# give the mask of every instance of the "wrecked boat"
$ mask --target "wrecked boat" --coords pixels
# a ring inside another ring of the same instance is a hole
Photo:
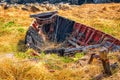
[[[64,53],[73,53],[77,51],[87,51],[88,49],[101,48],[105,48],[109,51],[120,51],[120,40],[117,39],[105,33],[90,27],[80,23],[78,23],[72,20],[70,20],[61,16],[57,14],[58,12],[56,11],[52,11],[54,12],[49,12],[37,14],[30,15],[31,18],[35,18],[35,19],[30,26],[26,34],[25,41],[25,43],[28,47],[33,49],[39,52],[41,52],[42,51],[42,47],[46,41],[52,42],[55,43],[62,43],[63,45],[59,48],[49,49],[44,51],[46,53],[60,53],[60,55],[64,55]]]

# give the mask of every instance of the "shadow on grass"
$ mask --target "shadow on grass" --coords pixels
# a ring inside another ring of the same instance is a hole
[[[17,51],[22,52],[26,52],[27,50],[27,46],[26,48],[25,41],[23,40],[19,40],[18,44],[17,45]]]

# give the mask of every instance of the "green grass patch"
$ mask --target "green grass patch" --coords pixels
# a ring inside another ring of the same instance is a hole
[[[10,27],[15,26],[15,22],[14,21],[10,21],[6,23],[5,23],[3,27],[3,28],[7,28]]]
[[[29,59],[34,58],[41,58],[38,56],[34,56],[31,54],[35,51],[33,49],[29,49],[25,52],[18,52],[14,55],[19,58],[24,58],[22,59],[27,58]]]
[[[20,58],[28,58],[30,56],[28,54],[21,52],[17,53],[15,53],[15,57]]]
[[[64,56],[66,57],[61,57],[61,60],[66,63],[69,63],[75,61],[70,57]]]
[[[19,31],[17,32],[24,33],[25,31],[25,29],[21,27],[17,29]]]
[[[80,53],[76,53],[74,59],[73,57],[74,61],[76,61],[83,57],[84,55],[85,57],[85,53],[81,52]]]
[[[10,52],[25,52],[26,50],[26,48],[24,42],[25,34],[27,30],[27,29],[19,24],[18,25],[14,19],[12,19],[8,21],[4,21],[4,19],[0,19],[0,39],[2,42],[0,44],[0,48],[1,46],[0,51],[1,52],[5,52],[3,53]]]

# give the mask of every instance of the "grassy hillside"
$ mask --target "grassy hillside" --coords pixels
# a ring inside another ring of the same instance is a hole
[[[30,13],[31,14],[48,11],[56,10],[57,8],[56,6],[52,7],[46,6],[36,6],[41,10],[37,12],[34,12],[30,10],[26,11],[21,9],[24,5],[20,5],[19,7],[11,7],[5,10],[4,11],[3,6],[0,6],[0,54],[2,55],[0,61],[0,79],[3,80],[89,80],[96,76],[97,75],[103,70],[102,65],[96,60],[94,61],[92,65],[87,65],[87,60],[85,61],[81,61],[78,59],[84,56],[80,54],[75,56],[75,58],[61,57],[56,56],[58,55],[47,55],[41,54],[40,57],[36,57],[36,60],[30,60],[27,58],[33,58],[31,59],[35,58],[33,57],[29,54],[34,52],[31,50],[26,51],[24,43],[24,40],[25,34],[27,30],[33,19],[29,18]],[[120,39],[120,6],[119,2],[118,4],[113,3],[111,4],[86,4],[79,6],[75,6],[63,5],[59,7],[59,15],[66,17],[73,20],[87,25],[95,28],[111,35],[119,39]],[[115,70],[113,76],[109,77],[104,78],[110,80],[117,80],[118,77],[119,79],[119,74],[120,70],[117,70],[117,73]],[[110,55],[111,62],[117,61],[119,59],[115,56],[120,54],[119,53],[115,53],[113,54],[115,55],[111,54]],[[2,54],[6,54],[8,53],[14,53],[15,57],[10,55],[6,57],[7,56]],[[82,66],[79,64],[82,63]],[[88,55],[90,54],[86,55],[86,56],[90,56]]]

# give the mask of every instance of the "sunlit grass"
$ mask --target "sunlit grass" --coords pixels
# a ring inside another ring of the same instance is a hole
[[[103,70],[102,65],[103,64],[93,62],[93,64],[89,65],[81,66],[79,62],[78,64],[80,58],[84,57],[84,53],[78,53],[73,57],[61,57],[55,54],[47,55],[43,53],[40,54],[40,56],[32,56],[33,50],[26,50],[26,47],[24,43],[24,40],[26,32],[33,19],[30,18],[29,15],[34,13],[30,11],[24,11],[20,9],[11,8],[7,10],[2,10],[4,9],[0,7],[0,54],[11,53],[15,55],[11,58],[6,58],[6,56],[3,56],[0,60],[0,80],[89,80],[96,76],[98,74]],[[69,9],[67,10],[61,9],[58,11],[60,15],[75,21],[92,27],[96,29],[100,30],[113,36],[119,39],[120,37],[120,11],[119,13],[120,8],[120,4],[84,4],[86,5],[77,6],[73,6]],[[117,59],[115,55],[115,57],[111,57],[112,52],[109,57],[113,62],[118,60]],[[113,78],[118,77],[119,79],[119,73],[116,73],[112,75],[115,77]],[[105,78],[105,80],[109,79],[111,78]],[[115,54],[119,54],[119,51],[118,53]],[[40,11],[41,12],[45,10]]]

